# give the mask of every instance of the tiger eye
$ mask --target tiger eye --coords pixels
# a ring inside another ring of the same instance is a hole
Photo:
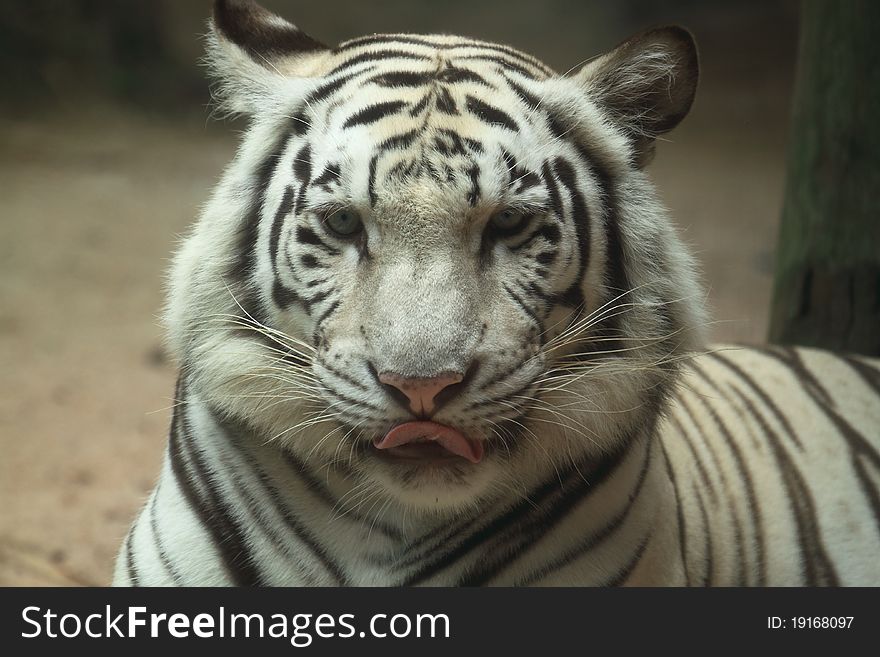
[[[519,231],[525,224],[530,216],[513,208],[506,208],[494,214],[491,218],[489,224],[497,233],[504,235],[511,235]]]
[[[351,237],[359,233],[363,228],[363,223],[358,212],[351,208],[342,208],[327,215],[324,219],[324,223],[332,232],[341,237]]]

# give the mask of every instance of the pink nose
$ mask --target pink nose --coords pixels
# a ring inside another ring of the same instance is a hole
[[[400,391],[408,398],[412,412],[418,416],[423,417],[430,416],[436,408],[435,399],[440,392],[450,386],[459,383],[463,380],[463,375],[456,373],[445,373],[431,378],[409,378],[397,374],[386,372],[378,375],[379,382],[392,386]]]

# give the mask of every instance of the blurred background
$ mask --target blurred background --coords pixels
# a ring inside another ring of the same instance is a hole
[[[175,369],[164,353],[158,320],[169,257],[232,155],[243,124],[209,120],[209,96],[199,63],[210,1],[69,0],[0,1],[0,353],[0,585],[108,584],[117,547],[156,477],[165,441]],[[690,117],[660,145],[650,170],[683,235],[702,261],[715,341],[762,342],[766,340],[776,240],[783,195],[786,147],[797,44],[798,4],[792,0],[616,0],[453,0],[327,1],[265,0],[264,4],[327,44],[372,32],[448,32],[509,43],[564,71],[647,26],[679,22],[693,30],[701,50],[703,79]]]

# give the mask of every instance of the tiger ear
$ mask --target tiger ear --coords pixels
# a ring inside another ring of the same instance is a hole
[[[284,79],[306,76],[330,49],[285,20],[250,0],[215,0],[207,42],[206,62],[215,81],[214,94],[222,108],[233,113],[253,114],[263,106]]]
[[[679,26],[669,26],[651,29],[629,38],[614,49],[588,63],[572,76],[592,99],[607,111],[632,139],[635,148],[638,167],[647,164],[653,154],[654,138],[675,128],[690,110],[696,91],[699,74],[699,64],[696,44],[689,31]]]

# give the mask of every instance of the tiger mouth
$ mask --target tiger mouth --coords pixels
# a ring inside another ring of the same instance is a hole
[[[460,463],[463,459],[473,464],[480,463],[486,451],[483,442],[469,437],[457,429],[450,426],[428,421],[411,421],[395,426],[383,436],[374,439],[373,444],[377,454],[388,460],[416,463]]]

